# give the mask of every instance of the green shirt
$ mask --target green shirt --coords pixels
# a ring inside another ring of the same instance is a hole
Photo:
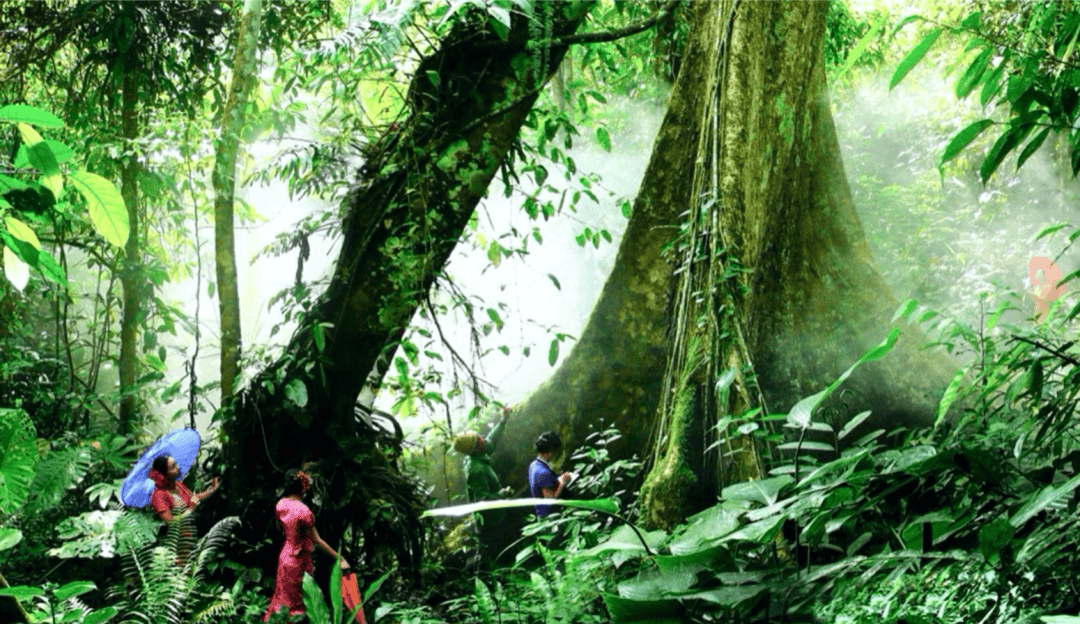
[[[487,438],[483,449],[475,454],[466,456],[464,466],[466,477],[466,485],[468,501],[473,502],[496,498],[500,489],[499,480],[491,466],[491,456],[495,449],[495,445],[503,429],[505,418],[494,427]]]

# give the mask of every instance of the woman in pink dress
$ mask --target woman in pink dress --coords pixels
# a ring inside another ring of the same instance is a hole
[[[285,542],[280,552],[273,597],[262,621],[266,622],[271,614],[286,606],[291,615],[306,614],[302,599],[302,583],[304,572],[313,573],[312,555],[313,545],[317,545],[340,562],[342,569],[349,570],[349,564],[320,537],[314,525],[313,513],[301,500],[310,486],[310,477],[301,470],[290,470],[286,475],[286,485],[282,497],[276,505],[276,513],[280,527],[285,535]]]

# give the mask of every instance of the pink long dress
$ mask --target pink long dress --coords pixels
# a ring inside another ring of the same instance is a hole
[[[314,518],[310,509],[302,502],[283,497],[276,505],[276,514],[285,535],[285,542],[280,552],[274,594],[262,621],[266,622],[272,613],[286,606],[291,614],[304,614],[305,610],[302,600],[302,581],[304,572],[313,573],[312,554],[312,541],[310,530],[314,525]]]

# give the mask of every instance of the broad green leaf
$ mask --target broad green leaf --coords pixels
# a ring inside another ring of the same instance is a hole
[[[936,41],[943,31],[943,28],[935,28],[904,58],[897,68],[890,81],[889,88],[891,90],[904,78],[925,55]]]
[[[1009,521],[1012,526],[1018,528],[1039,513],[1051,506],[1064,496],[1071,493],[1080,483],[1080,474],[1058,486],[1047,486],[1025,504]]]
[[[51,150],[40,135],[30,126],[24,123],[18,123],[18,129],[27,149],[27,154],[29,162],[43,173],[42,184],[51,191],[55,197],[60,198],[63,187],[63,178],[60,172],[59,165]]]
[[[29,281],[30,273],[30,268],[28,264],[21,259],[13,252],[11,248],[4,246],[3,251],[3,262],[4,274],[11,283],[14,288],[20,292],[24,290]]]
[[[681,595],[681,599],[698,599],[731,608],[735,607],[742,603],[757,597],[769,587],[763,584],[752,584],[750,585],[731,585],[715,589],[700,591]]]
[[[966,71],[957,82],[955,89],[956,95],[958,99],[964,99],[980,82],[983,77],[996,49],[994,46],[987,45],[983,51],[972,62]]]
[[[487,313],[489,317],[496,325],[497,331],[501,331],[503,327],[504,323],[499,314],[496,310],[492,308],[488,308]]]
[[[609,538],[593,547],[584,550],[580,554],[590,556],[611,552],[645,552],[644,547],[637,535],[631,527],[625,524],[620,526],[612,532]],[[654,552],[659,550],[666,538],[666,533],[662,530],[656,530],[642,534],[645,541]]]
[[[548,360],[550,366],[554,366],[558,359],[559,353],[559,343],[558,339],[553,339],[549,348]]]
[[[900,328],[894,327],[885,341],[867,351],[864,355],[823,391],[801,400],[792,408],[787,417],[788,422],[797,428],[804,429],[810,426],[814,410],[844,382],[861,364],[883,358],[893,349],[900,333]]]
[[[608,131],[603,127],[598,127],[596,130],[596,136],[599,143],[606,153],[611,151],[611,140]]]
[[[988,561],[1004,546],[1011,540],[1014,534],[1015,530],[1006,517],[1002,516],[990,523],[983,526],[979,532],[979,544],[981,552]]]
[[[697,581],[696,571],[699,566],[681,566],[675,568],[660,570],[646,570],[639,573],[634,577],[618,584],[617,589],[621,597],[633,600],[653,600],[667,598],[686,593]]]
[[[342,572],[341,565],[335,560],[331,567],[330,596],[331,611],[333,615],[332,620],[333,624],[340,624],[342,617],[342,605],[341,582]],[[340,543],[338,550],[340,554]]]
[[[1020,143],[1022,129],[1018,127],[1013,127],[1001,135],[992,147],[983,161],[980,167],[980,174],[982,182],[985,184],[1000,165],[1004,158]]]
[[[730,508],[730,503],[722,503],[713,506],[687,520],[689,527],[673,539],[668,546],[671,553],[677,556],[686,556],[703,551],[713,549],[729,534],[739,528],[739,519],[741,512]]]
[[[558,290],[561,290],[561,285],[559,281],[554,275],[549,273],[548,276],[549,278]]]
[[[41,127],[56,128],[60,128],[64,127],[64,122],[53,114],[24,104],[12,104],[0,108],[0,122],[33,124]]]
[[[59,600],[66,600],[69,598],[81,595],[97,589],[96,583],[90,581],[74,581],[64,585],[55,591],[55,597]]]
[[[17,529],[8,527],[4,528],[0,528],[0,551],[2,551],[10,549],[17,545],[22,539],[23,535],[21,531]]]
[[[851,433],[871,415],[871,411],[864,411],[857,415],[844,425],[838,435],[838,439],[842,439]]]
[[[1016,168],[1018,171],[1023,165],[1041,146],[1049,134],[1051,129],[1050,128],[1046,128],[1033,138],[1025,147],[1018,158]]]
[[[322,323],[317,323],[312,327],[313,338],[319,354],[323,352],[325,347],[325,337],[324,328]]]
[[[984,119],[970,124],[959,132],[949,143],[942,154],[939,164],[939,168],[947,162],[954,158],[987,128],[993,124],[993,121],[989,119]]]
[[[52,154],[58,164],[65,162],[73,157],[73,151],[66,145],[56,140],[45,139],[43,142]],[[18,153],[13,164],[14,168],[19,169],[31,166],[30,153],[25,144],[20,146]]]
[[[36,597],[45,595],[44,591],[39,587],[25,586],[14,586],[10,587],[0,588],[0,596],[14,596],[17,600],[26,601]]]
[[[65,274],[63,270],[52,256],[51,254],[44,250],[39,250],[37,257],[37,263],[36,268],[48,279],[58,284],[66,287],[67,283]]]
[[[1001,78],[1004,72],[1007,63],[1003,59],[997,67],[992,70],[984,83],[980,95],[980,103],[985,107],[998,92],[1001,86]]]
[[[757,502],[767,505],[775,503],[782,489],[795,481],[790,475],[782,475],[777,477],[734,484],[723,489],[721,496],[726,500],[737,500]]]
[[[80,171],[70,175],[69,178],[85,199],[94,228],[109,242],[117,247],[124,248],[129,235],[130,225],[127,209],[119,190],[109,180],[85,171]]]
[[[804,429],[810,426],[814,409],[825,399],[827,390],[823,390],[811,396],[804,398],[794,405],[788,415],[788,421],[797,428]]]
[[[41,246],[40,242],[34,231],[22,221],[12,216],[7,216],[3,219],[8,230],[14,237],[31,244],[36,249],[40,250]]]
[[[323,593],[313,578],[310,573],[305,572],[303,577],[302,586],[302,598],[309,619],[314,622],[329,622],[329,615]]]
[[[308,401],[308,392],[305,384],[302,379],[294,378],[287,383],[284,388],[285,397],[294,404],[299,407],[305,407]]]
[[[618,506],[616,498],[607,498],[591,500],[571,500],[540,498],[521,498],[517,499],[494,500],[426,510],[420,517],[451,516],[463,516],[476,512],[494,509],[526,507],[533,507],[537,505],[555,505],[599,511],[614,514],[618,512]]]
[[[944,420],[944,418],[957,396],[965,375],[965,369],[958,369],[954,374],[939,403],[936,413],[934,427],[939,427]]]
[[[493,240],[490,244],[487,251],[487,256],[490,262],[496,267],[498,267],[502,259],[501,247],[498,242]]]
[[[664,622],[683,622],[681,618],[660,619],[675,614],[679,611],[680,605],[678,601],[673,599],[634,600],[605,592],[601,595],[613,623],[618,624],[624,624],[635,622],[657,624]]]
[[[6,175],[0,174],[0,193],[3,193],[9,190],[18,189],[25,189],[29,187],[29,185],[21,180]]]
[[[0,408],[0,513],[9,514],[21,507],[29,492],[30,484],[34,477],[34,467],[37,454],[35,428],[27,414],[22,409]]]
[[[39,270],[45,277],[61,285],[66,285],[66,278],[62,269],[47,251],[36,249],[32,244],[12,236],[6,229],[0,229],[0,241],[20,259],[32,268]]]
[[[981,19],[981,13],[977,11],[968,15],[961,23],[961,28],[978,31]]]
[[[906,320],[909,315],[916,309],[918,302],[914,299],[909,299],[897,309],[890,322],[895,322],[902,317]]]
[[[83,618],[83,624],[99,624],[108,620],[114,617],[118,614],[118,610],[114,607],[110,607],[94,610]]]

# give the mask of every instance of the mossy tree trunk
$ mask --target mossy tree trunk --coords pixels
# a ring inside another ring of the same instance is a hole
[[[232,395],[234,382],[239,371],[242,339],[235,251],[234,221],[235,179],[240,143],[251,95],[257,80],[257,56],[262,7],[262,0],[246,0],[237,26],[232,81],[226,103],[221,116],[221,131],[215,146],[215,165],[212,176],[214,192],[215,250],[215,263],[219,301],[221,346],[220,365],[221,396],[224,400]]]
[[[417,564],[421,487],[401,474],[383,450],[395,446],[365,426],[354,410],[368,375],[384,351],[396,349],[402,333],[453,250],[473,212],[505,159],[542,87],[558,67],[567,47],[555,44],[543,51],[548,61],[538,68],[534,54],[523,45],[530,29],[524,18],[515,14],[507,45],[487,25],[486,14],[480,13],[458,23],[433,55],[421,61],[408,94],[412,111],[407,120],[390,130],[369,154],[359,181],[342,204],[344,241],[328,289],[308,311],[284,353],[235,396],[223,421],[223,452],[211,461],[211,470],[240,470],[244,477],[225,480],[226,494],[214,502],[213,516],[237,514],[249,525],[272,532],[274,494],[284,470],[314,460],[324,466],[314,488],[323,493],[316,509],[317,525],[325,540],[337,546],[350,525],[354,541],[362,533],[370,555],[377,549],[394,550],[409,564]],[[543,3],[556,38],[576,32],[594,3]]]
[[[616,457],[656,450],[643,493],[645,514],[650,524],[667,527],[715,499],[719,484],[762,476],[761,464],[750,438],[732,437],[711,453],[725,453],[727,460],[704,452],[718,417],[740,414],[753,405],[784,414],[800,398],[821,389],[887,335],[896,302],[876,269],[850,196],[827,99],[822,50],[827,2],[705,2],[692,5],[692,31],[685,57],[612,274],[581,337],[558,371],[516,410],[494,464],[504,483],[523,484],[532,439],[543,429],[559,430],[569,450],[582,443],[591,424],[601,417],[625,433]],[[850,413],[874,410],[866,426],[927,425],[949,374],[944,361],[918,350],[922,334],[908,330],[888,358],[860,368],[848,381]],[[716,384],[728,369],[736,374],[728,392],[717,393]],[[673,263],[660,252],[670,244],[675,251]]]

